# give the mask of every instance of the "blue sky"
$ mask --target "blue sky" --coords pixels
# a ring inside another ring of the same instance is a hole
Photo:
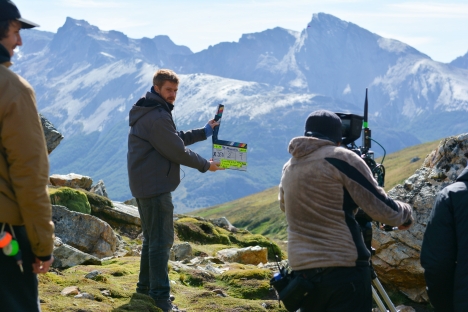
[[[355,0],[231,0],[177,0],[169,1],[145,0],[13,0],[20,10],[22,16],[41,25],[39,29],[55,32],[63,25],[67,16],[77,19],[83,19],[103,30],[118,30],[132,38],[153,37],[157,35],[168,35],[176,44],[188,46],[192,51],[197,52],[217,43],[229,41],[238,41],[242,34],[257,32],[276,27],[300,31],[306,28],[312,17],[313,13],[324,12],[353,23],[381,36],[400,40],[414,47],[437,61],[448,62],[468,52],[468,0],[427,1]]]

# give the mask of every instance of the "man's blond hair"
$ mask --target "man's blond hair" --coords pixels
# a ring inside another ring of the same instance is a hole
[[[165,81],[169,81],[174,83],[179,84],[179,79],[177,75],[174,71],[167,69],[160,69],[154,74],[153,79],[153,85],[158,87],[161,88],[165,82]]]

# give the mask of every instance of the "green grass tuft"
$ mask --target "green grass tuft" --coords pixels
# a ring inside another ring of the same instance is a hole
[[[86,194],[78,190],[67,187],[61,187],[56,189],[51,187],[49,190],[49,194],[51,201],[52,205],[59,205],[67,207],[70,210],[82,213],[89,214],[91,213],[91,207]]]

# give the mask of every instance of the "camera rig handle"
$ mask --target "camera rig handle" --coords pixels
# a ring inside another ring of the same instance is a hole
[[[365,100],[364,109],[363,131],[362,146],[363,154],[365,154],[370,150],[371,146],[371,131],[368,126],[368,89],[366,88]]]

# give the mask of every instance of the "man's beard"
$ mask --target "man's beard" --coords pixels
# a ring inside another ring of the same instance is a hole
[[[175,102],[175,98],[171,97],[167,98],[164,99],[164,100],[169,103],[172,104]]]

